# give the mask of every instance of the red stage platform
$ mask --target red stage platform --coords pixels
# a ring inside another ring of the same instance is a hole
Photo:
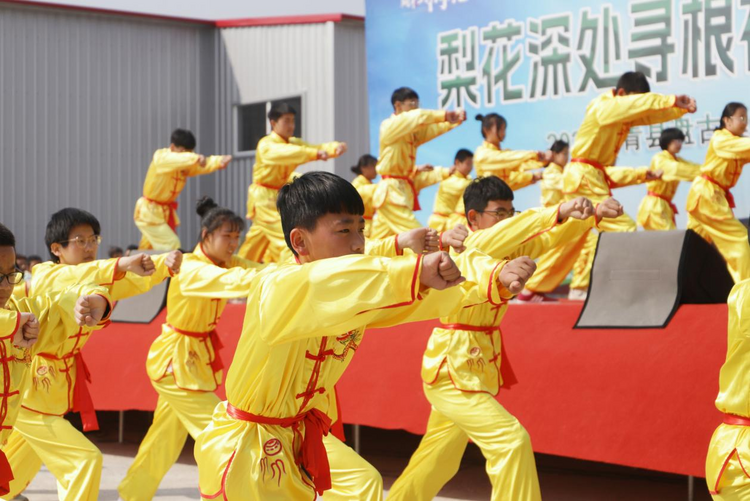
[[[511,305],[503,325],[506,347],[519,383],[497,399],[524,424],[531,436],[534,449],[539,452],[695,476],[704,476],[704,460],[710,436],[722,417],[713,404],[718,388],[718,373],[726,352],[727,309],[725,305],[683,305],[666,329],[624,330],[572,330],[581,308],[578,304]],[[345,422],[422,433],[430,410],[422,392],[420,376],[421,355],[434,322],[423,322],[391,329],[368,331],[351,365],[338,387]],[[93,377],[92,392],[97,410],[154,410],[157,397],[145,373],[145,360],[151,341],[159,334],[164,312],[151,325],[114,324],[91,339],[83,351]],[[229,304],[218,327],[224,342],[223,359],[231,361],[241,328],[245,306]]]

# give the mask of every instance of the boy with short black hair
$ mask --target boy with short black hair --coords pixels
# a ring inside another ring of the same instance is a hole
[[[102,463],[101,451],[63,417],[70,411],[80,412],[84,431],[98,430],[96,415],[87,384],[90,379],[81,351],[91,332],[65,329],[63,344],[39,353],[31,359],[32,384],[23,394],[23,404],[15,427],[4,450],[17,478],[10,484],[10,498],[24,490],[44,463],[58,480],[58,491],[61,499],[96,501],[98,497]],[[52,215],[46,230],[45,239],[52,261],[37,265],[34,269],[29,295],[52,293],[73,285],[89,283],[104,287],[115,301],[145,292],[179,270],[182,254],[176,251],[153,257],[143,254],[116,259],[96,260],[98,247],[101,242],[101,227],[96,217],[86,211],[73,208],[65,208]]]
[[[238,253],[241,258],[256,262],[277,262],[284,247],[284,237],[276,204],[279,191],[291,178],[300,165],[317,160],[326,160],[340,156],[347,151],[347,143],[335,141],[319,144],[310,144],[294,136],[296,126],[295,119],[297,111],[289,104],[282,102],[271,105],[268,117],[272,131],[258,142],[253,169],[253,181],[248,189],[247,218],[253,222]]]
[[[326,172],[309,172],[282,188],[277,201],[286,243],[298,259],[300,264],[284,264],[261,271],[250,289],[242,337],[226,379],[227,401],[217,407],[213,420],[196,441],[195,453],[199,468],[200,487],[203,499],[257,500],[261,499],[310,500],[320,493],[335,499],[382,500],[382,479],[367,462],[328,432],[338,413],[332,389],[348,365],[361,342],[365,327],[386,326],[435,317],[446,311],[489,300],[497,302],[512,294],[505,287],[520,289],[534,263],[524,258],[506,264],[474,252],[459,257],[466,277],[446,253],[390,258],[364,256],[364,206],[355,188],[344,179]]]
[[[172,133],[169,147],[157,150],[154,154],[144,182],[143,194],[136,203],[134,214],[134,222],[143,235],[139,248],[165,251],[176,250],[181,247],[179,238],[176,233],[176,229],[179,224],[177,213],[178,204],[177,199],[186,184],[187,178],[211,173],[225,168],[233,158],[229,155],[214,155],[207,158],[194,152],[196,145],[196,139],[191,131],[177,128]]]
[[[391,487],[388,500],[431,500],[458,470],[468,439],[473,440],[480,448],[487,462],[486,468],[492,484],[492,500],[506,499],[531,501],[540,499],[539,485],[529,435],[517,420],[494,399],[501,387],[507,388],[516,382],[503,345],[500,325],[507,308],[507,300],[490,301],[472,305],[441,316],[441,325],[433,331],[423,358],[422,377],[426,396],[432,407],[426,433],[404,472]],[[494,176],[475,179],[466,189],[463,197],[472,234],[462,243],[470,252],[478,250],[496,259],[510,259],[522,255],[534,258],[556,245],[584,234],[602,217],[615,217],[622,213],[621,205],[610,198],[595,208],[590,201],[582,197],[549,208],[525,211],[516,217],[513,191],[505,182]]]

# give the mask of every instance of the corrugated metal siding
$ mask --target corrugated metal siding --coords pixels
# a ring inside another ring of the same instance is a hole
[[[354,165],[362,154],[369,153],[369,121],[367,91],[367,81],[364,22],[341,22],[334,26],[334,46],[335,74],[334,78],[335,112],[335,137],[348,143],[348,152],[337,160],[336,173],[350,179],[354,177],[349,168]],[[372,152],[376,157],[378,152]]]
[[[213,99],[213,80],[200,77],[213,69],[213,61],[206,58],[206,46],[216,43],[211,29],[192,25],[36,8],[0,5],[0,175],[2,179],[1,220],[16,232],[19,252],[46,255],[43,239],[48,215],[68,205],[92,211],[102,222],[104,240],[100,257],[110,245],[124,246],[138,242],[140,235],[131,218],[153,150],[168,145],[170,131],[177,126],[192,128],[198,138],[200,151],[213,152],[214,136],[204,117],[207,107],[201,100]],[[180,216],[183,223],[179,232],[184,245],[192,245],[197,235],[197,218],[191,208],[202,186],[213,194],[213,181],[209,177],[190,180],[181,200]]]

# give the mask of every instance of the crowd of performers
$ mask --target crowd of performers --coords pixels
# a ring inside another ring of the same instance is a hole
[[[716,500],[750,499],[750,341],[750,325],[743,311],[749,308],[750,249],[747,230],[734,216],[731,191],[750,156],[746,106],[735,102],[727,104],[702,165],[678,157],[685,136],[677,129],[665,129],[650,168],[615,167],[617,155],[631,127],[672,121],[698,109],[690,96],[653,93],[643,73],[627,72],[611,90],[591,100],[572,146],[560,140],[541,152],[501,148],[509,124],[497,112],[480,116],[482,142],[474,151],[459,149],[450,168],[414,165],[418,147],[466,122],[465,111],[421,109],[416,91],[400,87],[392,95],[393,115],[381,123],[379,156],[362,155],[352,182],[327,172],[296,173],[302,163],[335,158],[348,150],[344,142],[310,144],[294,136],[295,110],[287,104],[274,104],[268,115],[272,132],[258,142],[245,217],[252,222],[240,246],[246,219],[204,196],[196,205],[201,221],[200,241],[190,253],[179,252],[177,199],[188,178],[226,168],[232,157],[198,155],[194,134],[181,128],[173,132],[170,145],[154,153],[133,218],[142,233],[141,248],[165,252],[96,260],[102,229],[94,214],[71,207],[52,214],[44,237],[52,261],[35,265],[29,285],[15,266],[15,236],[0,224],[0,323],[5,326],[0,345],[3,389],[0,410],[0,496],[8,500],[20,495],[44,464],[57,480],[60,500],[97,500],[102,469],[102,452],[63,416],[79,411],[84,432],[99,428],[87,384],[91,378],[80,350],[93,332],[107,325],[114,301],[141,294],[170,277],[166,320],[150,349],[145,369],[159,397],[153,422],[118,490],[123,501],[151,499],[183,448],[188,434],[194,438],[201,498],[239,500],[382,500],[381,474],[342,441],[335,387],[362,340],[366,329],[439,318],[424,353],[421,375],[431,409],[426,434],[387,496],[394,500],[431,500],[456,473],[469,440],[477,444],[486,459],[493,500],[534,500],[542,498],[529,433],[494,397],[516,382],[503,349],[500,325],[511,298],[541,302],[573,271],[570,298],[584,299],[599,232],[636,232],[637,224],[611,195],[614,188],[645,183],[648,191],[636,219],[645,230],[675,230],[674,194],[680,181],[692,182],[687,204],[688,226],[717,247],[736,283],[729,300],[729,348],[716,404],[726,417],[711,441],[706,464],[707,483]],[[215,329],[228,299],[246,298],[247,310],[234,361],[226,368],[219,355],[221,341]],[[420,189],[440,183],[428,229],[416,220]],[[517,211],[513,192],[535,183],[541,184],[542,207]],[[227,401],[220,401],[213,391],[225,382]]]

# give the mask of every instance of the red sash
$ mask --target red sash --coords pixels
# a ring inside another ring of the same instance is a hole
[[[274,190],[278,191],[284,186],[274,186],[256,182],[252,183],[254,184],[265,188]]]
[[[719,187],[723,190],[728,203],[731,209],[735,209],[735,201],[733,195],[730,191],[730,189],[724,186],[709,176],[702,173],[701,178],[705,179]]]
[[[43,358],[53,360],[64,360],[73,358],[76,369],[76,375],[74,384],[73,401],[73,406],[72,411],[80,413],[81,418],[84,431],[95,431],[99,429],[96,413],[88,385],[91,381],[91,376],[81,352],[78,351],[74,354],[70,354],[60,357],[44,353],[38,354]]]
[[[750,426],[750,418],[746,417],[729,414],[724,414],[723,423],[726,424],[731,425],[746,426]]]
[[[14,478],[12,470],[10,465],[4,452],[0,450],[0,495],[5,496],[10,492],[10,488],[9,484]]]
[[[176,219],[176,212],[178,208],[178,201],[168,202],[162,202],[150,199],[144,196],[143,198],[152,203],[169,208],[169,214],[167,222],[171,229],[175,231],[177,226]]]
[[[295,458],[295,462],[303,467],[306,472],[311,476],[317,493],[321,496],[324,491],[331,489],[331,482],[330,467],[325,447],[323,441],[323,436],[327,436],[331,426],[331,419],[321,411],[315,408],[303,414],[290,418],[271,418],[252,414],[237,408],[228,402],[227,407],[227,414],[235,419],[254,423],[281,426],[287,428],[291,427],[295,434],[295,441],[298,434],[302,439],[300,457]],[[304,422],[305,433],[303,438],[298,430],[300,422]]]
[[[599,163],[595,161],[579,158],[575,158],[571,160],[571,163],[580,163],[592,166],[598,170],[602,173],[608,186],[610,197],[612,194],[612,188],[616,187],[615,183],[611,179],[607,173],[605,168]]]
[[[218,372],[224,369],[224,365],[220,355],[220,349],[224,347],[217,332],[215,329],[208,332],[192,332],[179,329],[169,324],[167,324],[169,328],[178,333],[186,336],[201,339],[207,339],[211,342],[214,353],[214,359],[210,364],[213,371]]]
[[[660,199],[664,201],[669,205],[673,212],[673,216],[672,218],[674,223],[675,217],[673,217],[679,213],[677,207],[670,198],[664,196],[648,190],[647,195],[650,196],[655,197]]]

